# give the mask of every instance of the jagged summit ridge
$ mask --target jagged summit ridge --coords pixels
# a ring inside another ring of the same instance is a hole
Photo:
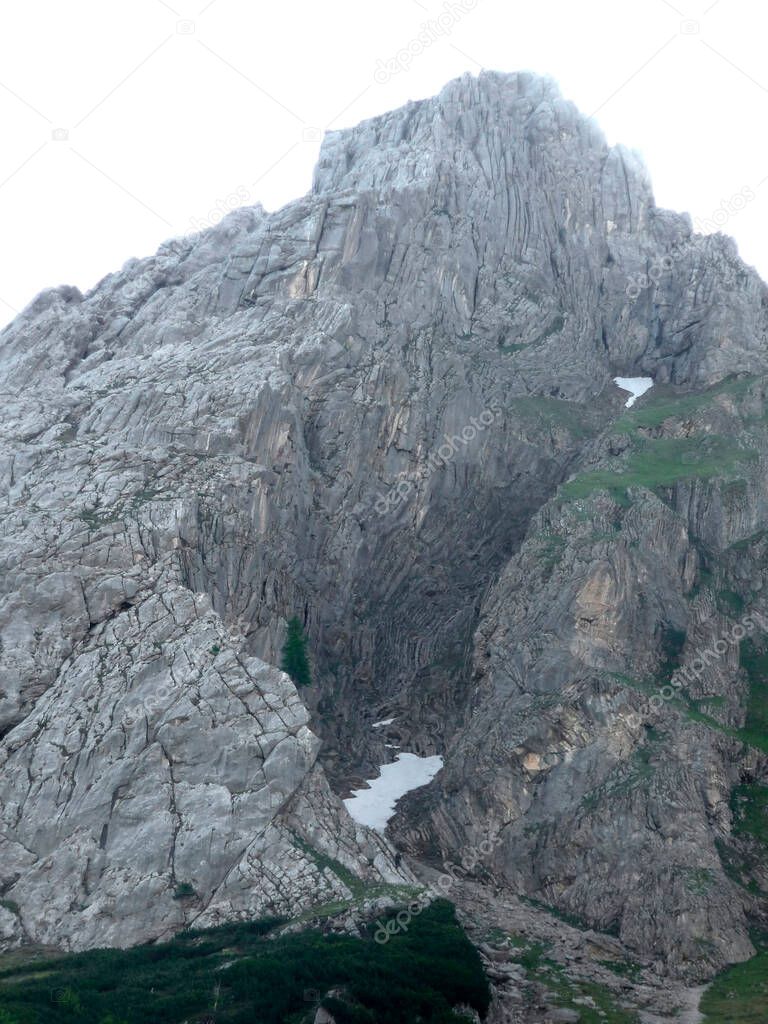
[[[485,149],[486,162],[474,165],[477,171],[485,171],[487,184],[496,168],[488,151],[502,143],[509,149],[528,147],[556,138],[602,154],[605,159],[611,152],[598,126],[585,118],[571,102],[564,100],[555,81],[528,73],[508,74],[484,72],[477,77],[468,74],[449,83],[436,98],[411,102],[402,108],[363,122],[354,128],[328,132],[324,138],[314,178],[313,191],[318,194],[349,190],[388,190],[428,181],[441,169],[452,165],[456,150],[479,157]],[[615,159],[623,161],[632,199],[642,196],[647,205],[653,205],[647,172],[638,157],[623,147],[615,147]]]

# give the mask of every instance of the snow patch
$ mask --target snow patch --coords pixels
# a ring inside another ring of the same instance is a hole
[[[394,814],[397,801],[407,793],[428,784],[443,767],[443,758],[439,755],[424,757],[411,753],[400,753],[394,762],[381,766],[379,778],[367,782],[367,788],[352,791],[352,796],[343,801],[352,818],[361,824],[382,832]]]
[[[653,385],[653,379],[644,377],[632,378],[626,378],[618,377],[613,380],[619,388],[631,393],[630,398],[626,401],[625,406],[627,408],[631,407],[637,399],[647,392]]]

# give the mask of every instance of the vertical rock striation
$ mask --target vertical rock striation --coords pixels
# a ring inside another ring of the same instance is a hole
[[[725,868],[732,826],[729,792],[741,778],[765,779],[765,754],[749,731],[757,700],[735,646],[659,708],[647,698],[733,624],[736,605],[762,612],[766,440],[763,410],[768,292],[727,238],[694,236],[689,218],[658,209],[638,158],[606,141],[549,82],[531,75],[484,74],[450,83],[440,95],[325,138],[311,193],[274,214],[243,208],[203,234],[170,242],[149,260],[131,261],[84,296],[69,287],[43,293],[0,336],[3,571],[0,577],[0,893],[21,912],[0,911],[0,934],[80,947],[166,935],[179,926],[268,911],[291,913],[346,883],[322,867],[324,855],[367,880],[404,880],[386,842],[352,825],[332,792],[385,758],[385,742],[447,759],[433,785],[408,797],[392,834],[414,853],[440,861],[497,832],[502,840],[487,868],[499,883],[619,934],[626,944],[696,977],[751,954],[747,925],[766,906]],[[288,617],[302,618],[318,684],[305,694],[313,721],[276,665]],[[656,387],[627,413],[615,376],[651,376]],[[663,270],[644,290],[632,284],[653,265]]]

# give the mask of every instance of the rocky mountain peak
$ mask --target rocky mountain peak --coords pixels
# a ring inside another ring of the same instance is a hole
[[[322,900],[351,900],[361,886],[413,885],[418,864],[438,865],[491,842],[475,878],[569,915],[584,930],[598,928],[664,971],[697,980],[752,954],[750,926],[766,919],[764,855],[740,830],[734,794],[766,782],[761,629],[765,617],[767,289],[726,238],[695,236],[688,217],[657,209],[640,162],[605,139],[545,78],[487,73],[450,83],[440,95],[326,137],[311,192],[275,213],[248,207],[107,277],[86,295],[65,287],[43,293],[0,336],[2,539],[0,599],[0,936],[6,945],[39,942],[77,948],[163,937],[179,928],[268,913],[301,914]],[[445,760],[432,782],[405,798],[386,838],[353,821],[340,798],[400,752]],[[277,667],[288,621],[297,618],[308,641],[314,684],[299,691]],[[655,385],[629,410],[614,377],[651,377]]]
[[[484,72],[477,77],[466,75],[448,84],[437,97],[416,102],[347,130],[330,132],[325,137],[315,175],[313,191],[318,194],[346,191],[384,190],[428,185],[435,177],[454,172],[478,177],[477,186],[491,191],[508,186],[507,179],[519,163],[557,163],[557,154],[570,150],[572,159],[590,154],[597,170],[608,159],[620,169],[631,201],[638,207],[653,204],[646,172],[638,158],[621,147],[610,150],[597,126],[584,117],[573,104],[563,99],[555,82],[529,73],[507,74]],[[552,172],[560,171],[558,186],[569,191],[577,182],[569,179],[565,167],[551,167]],[[504,151],[516,162],[505,166],[492,158]],[[580,177],[592,169],[581,164]]]

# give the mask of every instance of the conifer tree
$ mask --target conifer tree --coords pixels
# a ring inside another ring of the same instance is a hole
[[[281,667],[290,677],[297,686],[311,686],[311,675],[306,650],[306,642],[300,620],[294,616],[289,620],[287,636],[283,647]]]

